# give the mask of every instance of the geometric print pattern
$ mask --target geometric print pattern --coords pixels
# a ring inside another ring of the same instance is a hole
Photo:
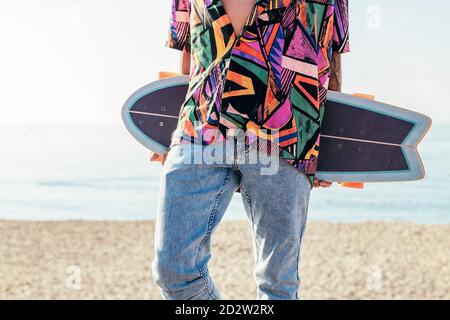
[[[240,35],[236,33],[224,8],[221,0],[172,0],[172,9],[166,46],[191,52],[191,64],[189,88],[180,112],[180,119],[172,140],[172,145],[186,141],[207,144],[223,141],[225,137],[244,132],[247,145],[259,138],[272,142],[278,149],[280,156],[309,177],[312,182],[316,173],[320,148],[320,128],[326,100],[333,51],[343,53],[349,51],[348,28],[348,0],[257,0]],[[205,23],[202,13],[195,12],[192,1],[202,1],[210,18],[210,23]]]

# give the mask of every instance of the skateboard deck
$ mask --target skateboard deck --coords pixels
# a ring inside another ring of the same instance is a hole
[[[317,178],[334,182],[343,182],[347,181],[358,182],[408,181],[424,178],[425,172],[417,147],[431,126],[431,119],[422,114],[380,102],[347,94],[329,91],[321,128],[320,152]],[[171,136],[177,125],[180,108],[184,101],[188,90],[189,76],[175,76],[150,83],[137,91],[127,100],[122,109],[122,118],[126,127],[133,137],[147,148],[157,153],[163,153],[170,144]]]

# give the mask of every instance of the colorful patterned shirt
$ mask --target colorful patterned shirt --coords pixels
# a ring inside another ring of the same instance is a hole
[[[320,129],[327,93],[333,51],[343,53],[349,51],[348,30],[348,0],[257,0],[245,24],[243,31],[237,36],[221,0],[172,0],[172,13],[166,46],[191,53],[190,81],[187,95],[180,112],[180,120],[172,138],[172,145],[185,141],[209,144],[224,140],[228,136],[244,131],[247,145],[254,142],[256,137],[270,141],[277,146],[280,156],[309,177],[312,183],[317,169],[320,140]],[[196,12],[193,1],[203,2],[210,19],[203,19],[204,13]]]

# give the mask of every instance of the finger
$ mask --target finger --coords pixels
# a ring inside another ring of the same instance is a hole
[[[153,153],[150,158],[150,161],[158,161],[158,159],[159,155],[155,153]]]
[[[326,181],[321,181],[319,182],[321,187],[330,187],[332,184],[332,182]]]
[[[319,181],[316,177],[313,182],[313,186],[316,188],[320,186]]]
[[[319,182],[322,187],[327,187],[331,186],[331,182],[325,181],[321,181]]]

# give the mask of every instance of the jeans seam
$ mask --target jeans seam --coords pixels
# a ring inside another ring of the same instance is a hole
[[[308,215],[309,203],[309,197],[308,200],[306,204],[305,215],[301,228],[300,237],[299,249],[297,255],[297,279],[300,284],[301,278],[300,280],[299,270],[298,270],[300,265],[301,247],[305,229],[307,224]],[[298,295],[298,290],[296,293],[296,297],[299,301],[300,297]]]
[[[205,283],[206,287],[205,289],[208,295],[214,300],[215,296],[210,287],[210,282],[208,281],[207,272],[204,272],[204,268],[199,267],[198,261],[200,254],[202,248],[207,240],[211,236],[213,221],[215,220],[215,216],[219,200],[223,194],[226,185],[229,180],[231,174],[231,170],[227,168],[227,172],[225,176],[223,184],[217,195],[212,209],[211,210],[210,215],[208,220],[208,224],[207,231],[200,244],[198,250],[196,257],[195,263],[198,270]]]
[[[248,195],[244,188],[245,187],[241,187],[241,191],[244,195],[246,198],[249,206],[250,212],[251,222],[253,237],[256,252],[255,253],[255,259],[253,269],[253,273],[256,269],[257,264],[259,260],[258,258],[259,248],[258,243],[256,237],[255,223],[253,210],[252,205],[251,197]]]

